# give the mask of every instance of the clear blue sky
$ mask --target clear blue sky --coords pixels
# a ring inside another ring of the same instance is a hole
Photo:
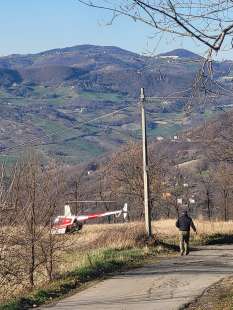
[[[0,49],[0,56],[15,53],[33,53],[49,49],[83,44],[112,45],[140,53],[145,52],[148,48],[151,52],[156,47],[155,53],[164,52],[176,48],[186,48],[203,55],[207,49],[202,46],[200,47],[191,40],[187,41],[174,40],[164,35],[159,44],[159,37],[152,39],[148,38],[153,35],[153,29],[141,23],[132,21],[125,17],[121,17],[110,26],[105,25],[111,18],[110,14],[104,11],[83,6],[76,0],[0,0],[0,36],[1,40]],[[229,58],[233,58],[233,53],[231,52],[223,56]]]

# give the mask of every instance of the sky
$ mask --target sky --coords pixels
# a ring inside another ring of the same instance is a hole
[[[76,0],[42,0],[38,1],[34,0],[0,0],[0,36],[1,40],[0,49],[0,56],[16,53],[24,54],[27,53],[34,53],[50,49],[85,44],[106,45],[117,46],[138,53],[152,53],[156,54],[178,48],[185,48],[202,55],[204,55],[207,49],[199,44],[195,43],[191,39],[183,41],[176,38],[175,40],[165,35],[157,37],[153,37],[153,28],[139,22],[135,22],[127,17],[120,17],[111,25],[106,24],[111,20],[111,16],[108,12],[101,10],[87,7]],[[233,59],[233,52],[231,51],[220,56],[223,58]]]

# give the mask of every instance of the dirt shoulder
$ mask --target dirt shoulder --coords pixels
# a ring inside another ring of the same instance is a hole
[[[223,279],[211,286],[203,292],[203,294],[194,301],[190,303],[190,304],[183,308],[185,310],[214,310],[212,309],[219,310],[232,310],[233,308],[233,277],[230,277]]]

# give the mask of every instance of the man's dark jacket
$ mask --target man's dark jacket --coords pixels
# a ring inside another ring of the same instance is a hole
[[[177,219],[176,223],[176,227],[179,228],[180,231],[190,231],[190,227],[192,227],[192,228],[196,233],[196,228],[191,218],[187,215],[182,215]]]

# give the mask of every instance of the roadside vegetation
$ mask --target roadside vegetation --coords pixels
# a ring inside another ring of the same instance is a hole
[[[114,154],[109,155],[98,162],[91,162],[85,166],[63,166],[53,161],[46,160],[37,153],[29,152],[11,168],[0,166],[0,301],[2,309],[23,309],[54,301],[109,275],[119,271],[140,266],[150,262],[156,263],[161,256],[178,255],[178,234],[175,224],[175,219],[182,208],[186,207],[197,225],[198,235],[191,235],[191,246],[210,244],[232,243],[233,237],[233,210],[230,202],[232,198],[232,164],[226,161],[217,162],[215,144],[209,144],[208,153],[200,157],[200,145],[196,144],[195,153],[189,149],[193,136],[183,137],[188,140],[181,144],[173,141],[164,149],[160,148],[160,143],[151,144],[149,148],[151,209],[154,237],[148,241],[145,235],[143,201],[142,156],[141,145],[132,142]],[[129,223],[119,223],[120,218],[107,218],[99,221],[99,225],[87,225],[79,234],[59,236],[51,234],[51,226],[55,215],[63,214],[63,206],[68,201],[73,201],[71,208],[73,214],[81,214],[119,209],[127,202],[129,206]],[[84,202],[91,199],[95,201],[113,201],[114,204],[106,203],[98,205]],[[174,150],[180,155],[174,158]],[[182,205],[178,202],[182,198]]]
[[[10,281],[1,289],[2,309],[21,309],[47,302],[65,295],[93,280],[100,279],[110,273],[132,267],[137,267],[161,253],[166,254],[171,252],[170,249],[160,245],[155,240],[151,241],[151,245],[145,244],[144,227],[142,223],[131,223],[127,224],[120,224],[90,225],[84,226],[82,231],[73,235],[55,236],[57,242],[60,246],[57,250],[53,260],[53,273],[52,278],[48,281],[44,276],[44,267],[42,263],[34,275],[34,286],[30,287],[26,281],[20,283],[12,290],[10,285]]]
[[[54,261],[53,278],[48,282],[43,275],[43,266],[40,267],[35,275],[35,284],[32,289],[27,286],[19,283],[13,292],[9,287],[5,287],[0,309],[24,309],[57,300],[82,288],[97,280],[102,279],[115,272],[137,267],[147,263],[155,263],[161,259],[161,257],[171,255],[178,255],[178,237],[177,230],[175,226],[175,219],[154,221],[153,226],[154,237],[150,242],[146,241],[144,230],[144,224],[141,222],[137,222],[117,224],[100,224],[86,225],[81,232],[72,235],[60,236],[56,237],[60,246],[56,254]],[[196,245],[223,242],[226,237],[232,238],[233,234],[233,222],[217,222],[195,221],[198,232],[197,236],[192,235],[191,244]],[[223,237],[220,241],[218,237]]]
[[[222,280],[213,285],[206,290],[205,291],[198,299],[192,302],[183,309],[184,310],[213,310],[211,309],[218,310],[232,310],[233,308],[233,277],[229,277]]]

